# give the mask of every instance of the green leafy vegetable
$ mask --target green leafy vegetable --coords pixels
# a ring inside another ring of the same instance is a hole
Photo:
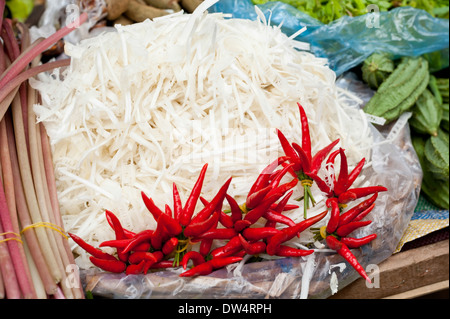
[[[409,6],[427,11],[434,17],[444,18],[448,18],[449,14],[449,3],[445,0],[321,0],[323,1],[315,0],[251,0],[255,4],[264,4],[270,2],[279,1],[290,5],[296,8],[300,11],[304,12],[317,19],[323,23],[327,24],[344,16],[358,16],[366,14],[369,5],[376,5],[380,12],[389,10],[389,9],[400,6]]]

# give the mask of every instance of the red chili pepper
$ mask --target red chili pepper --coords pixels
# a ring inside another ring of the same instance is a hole
[[[378,196],[378,193],[376,193],[373,195],[368,199],[353,207],[346,212],[344,213],[340,216],[339,225],[341,226],[346,224],[352,221],[357,216],[364,211],[373,206]]]
[[[364,166],[365,162],[365,158],[363,158],[356,166],[349,175],[348,178],[347,185],[347,189],[352,185],[361,172]]]
[[[115,257],[107,253],[106,253],[99,249],[94,247],[83,240],[83,239],[76,235],[71,233],[67,233],[74,241],[77,244],[88,253],[94,257],[99,259],[110,260],[117,260]]]
[[[269,209],[262,216],[268,220],[278,223],[284,224],[288,226],[294,226],[296,223],[290,218],[273,210]]]
[[[272,210],[278,213],[282,213],[283,211],[287,211],[293,209],[295,209],[299,207],[298,205],[287,205],[287,204],[293,193],[293,191],[291,191],[285,195],[280,201],[280,202],[274,205],[274,203],[271,207]]]
[[[223,185],[219,190],[218,192],[206,207],[205,207],[199,212],[198,212],[194,218],[193,217],[191,222],[197,223],[195,222],[203,221],[210,217],[213,212],[217,210],[221,210],[222,209],[222,205],[226,195],[229,186],[231,182],[232,178],[229,178]]]
[[[256,191],[248,196],[247,195],[246,201],[246,205],[247,209],[251,209],[255,207],[259,204],[261,203],[261,202],[267,194],[273,188],[270,186],[268,186]]]
[[[158,218],[157,222],[157,226],[150,240],[151,240],[151,245],[154,249],[158,250],[161,249],[163,241],[163,237],[167,234],[166,230],[162,222],[161,223],[162,216],[166,216],[163,214]]]
[[[144,242],[140,244],[135,246],[133,249],[133,251],[141,251],[145,252],[150,250],[151,248],[151,244],[148,242]]]
[[[352,201],[356,200],[357,198],[356,194],[352,192],[348,191],[347,191],[339,195],[338,199],[339,203],[345,204]]]
[[[174,219],[179,222],[182,214],[183,212],[183,210],[181,198],[179,192],[175,183],[173,183],[173,196],[174,214]]]
[[[377,236],[376,234],[372,234],[361,238],[355,238],[347,237],[341,238],[341,242],[346,245],[347,245],[347,247],[351,249],[358,248],[369,243],[378,237]]]
[[[331,187],[316,174],[309,173],[308,176],[309,177],[313,180],[321,191],[327,195],[327,197],[333,197],[334,193],[333,195],[332,187]]]
[[[231,217],[222,211],[220,211],[219,214],[219,221],[223,226],[227,228],[231,228],[234,227],[234,223]]]
[[[284,166],[283,165],[283,169],[281,169],[279,173],[276,174],[276,176],[274,176],[270,182],[269,186],[273,189],[278,187],[282,179],[289,171],[294,165],[295,164],[291,163]]]
[[[340,170],[339,175],[337,181],[334,186],[334,192],[337,196],[338,195],[346,191],[348,188],[347,183],[348,185],[348,167],[347,158],[342,148],[340,148],[340,159],[341,157]]]
[[[240,233],[238,236],[240,240],[242,246],[247,254],[252,255],[257,255],[262,253],[265,252],[266,245],[264,242],[260,241],[252,243],[249,243]]]
[[[310,136],[308,119],[304,110],[304,109],[300,103],[297,103],[297,104],[299,108],[301,127],[302,125],[302,147],[307,155],[309,160],[311,160],[311,141]]]
[[[273,236],[269,239],[267,244],[266,251],[269,255],[275,255],[279,247],[282,243],[287,241],[291,239],[306,229],[310,227],[325,217],[328,213],[328,211],[324,211],[324,212],[303,221],[293,226],[282,229],[281,232]]]
[[[213,269],[219,269],[231,264],[241,261],[243,259],[242,257],[230,256],[228,257],[221,257],[213,258],[206,263],[210,263]]]
[[[322,162],[323,162],[326,157],[337,144],[339,143],[340,139],[336,139],[336,140],[332,142],[327,146],[320,150],[316,153],[312,160],[311,168],[310,172],[305,172],[308,176],[311,172],[312,174],[317,174],[317,173],[321,167]]]
[[[129,239],[124,239],[120,240],[108,240],[103,242],[99,244],[99,247],[107,247],[120,248],[124,248],[133,240]]]
[[[284,211],[289,211],[287,210],[295,209],[299,207],[298,205],[288,205],[287,203],[292,195],[294,191],[290,191],[289,193],[282,198],[279,202],[280,203],[275,203],[271,205],[270,210],[271,210],[279,214],[280,214]],[[265,227],[275,227],[277,222],[273,220],[268,219],[265,225]]]
[[[219,213],[219,221],[224,227],[228,228],[232,228],[234,225],[232,218],[221,210],[217,213]],[[202,197],[200,197],[200,198],[202,202],[205,206],[209,204],[209,201],[208,201]]]
[[[250,195],[259,190],[267,186],[268,186],[272,174],[276,168],[277,167],[281,164],[288,160],[288,157],[284,156],[278,158],[263,169],[261,173],[259,175],[257,179],[252,186],[249,192],[249,196]]]
[[[238,220],[234,225],[234,230],[235,228],[236,232],[240,232],[244,230],[246,228],[252,225],[252,223],[250,221],[246,220]]]
[[[146,274],[151,267],[157,263],[159,263],[163,260],[164,256],[162,252],[160,251],[155,251],[154,253],[153,251],[153,255],[155,259],[156,260],[149,259],[151,260],[146,260],[145,263],[143,271],[144,274]],[[173,262],[172,263],[173,265]]]
[[[125,270],[126,275],[135,275],[142,274],[144,269],[145,264],[145,260],[143,260],[138,264],[131,264],[126,267],[126,272]]]
[[[259,228],[247,228],[243,231],[242,236],[243,234],[244,238],[250,241],[257,241],[259,240],[268,238],[277,234],[281,233],[281,230],[275,228],[269,227],[261,227]]]
[[[197,237],[197,239],[224,239],[222,240],[230,239],[237,235],[237,233],[234,229],[230,228],[230,229],[225,228],[223,229],[219,228],[221,229],[216,229],[210,230],[204,233]]]
[[[263,215],[265,211],[269,209],[271,205],[284,195],[284,193],[276,193],[272,195],[271,196],[271,197],[266,199],[256,207],[251,210],[245,215],[244,220],[250,221],[251,224],[253,224],[259,220]]]
[[[238,236],[237,235],[232,238],[224,245],[217,248],[212,251],[211,254],[214,258],[221,257],[227,257],[235,254],[241,250],[242,250],[242,245],[240,240]]]
[[[164,214],[164,212],[160,209],[159,209],[151,198],[147,197],[145,193],[142,190],[141,192],[141,196],[145,205],[148,210],[152,215],[154,217],[155,221],[157,221],[160,215]]]
[[[157,260],[154,254],[150,252],[134,252],[129,255],[128,262],[132,264],[137,264],[141,262],[142,261],[151,261],[156,262]]]
[[[127,266],[125,262],[120,261],[116,259],[112,260],[103,259],[92,256],[88,257],[92,263],[93,264],[97,267],[109,272],[116,273],[120,273],[124,272]]]
[[[230,206],[231,214],[231,216],[233,223],[238,222],[236,221],[242,220],[242,215],[243,217],[242,211],[239,206],[236,200],[231,196],[227,194],[226,197],[227,200]]]
[[[183,226],[187,226],[190,222],[199,198],[203,184],[204,179],[205,177],[208,164],[205,164],[202,168],[202,169],[196,182],[187,200],[181,216],[180,219],[180,224]]]
[[[313,253],[315,251],[313,250],[307,250],[294,248],[284,245],[280,245],[276,253],[277,256],[286,257],[300,257],[309,255]]]
[[[210,251],[214,240],[212,239],[203,239],[200,243],[199,249],[199,253],[203,255],[203,256],[207,256],[208,255]]]
[[[166,229],[169,236],[174,237],[180,234],[183,230],[179,223],[177,221],[167,214],[162,214],[158,220],[158,224],[160,224]]]
[[[135,237],[136,233],[133,232],[122,227],[124,234],[126,238],[131,239]],[[111,219],[111,218],[107,217],[109,216],[107,215],[106,219],[111,228],[114,230],[114,225]]]
[[[173,218],[173,214],[171,209],[169,205],[167,203],[165,206],[165,214],[171,217],[172,218]]]
[[[176,237],[172,237],[172,238],[165,242],[162,248],[162,251],[164,255],[168,255],[172,253],[174,251],[178,244],[178,240]]]
[[[294,163],[293,167],[294,171],[299,171],[305,168],[301,165],[305,162],[301,160],[298,154],[294,148],[289,142],[285,136],[281,131],[277,129],[277,135],[283,150],[285,154],[289,159],[290,163]]]
[[[280,193],[284,195],[286,192],[295,187],[298,183],[299,179],[297,178],[292,180],[291,181],[281,185],[274,188],[266,195],[265,200],[271,198],[271,196],[278,196],[279,193],[280,195]],[[280,197],[277,197],[277,198],[278,199]]]
[[[113,226],[115,234],[116,239],[119,240],[126,239],[125,233],[123,228],[119,220],[115,214],[108,210],[105,210],[106,218],[110,220]],[[120,261],[126,262],[128,258],[128,253],[123,253],[123,249],[119,248],[117,248],[117,254]]]
[[[105,210],[106,218],[112,222],[113,227],[112,227],[115,233],[116,239],[122,240],[120,239],[126,239],[126,237],[122,226],[119,220],[115,214],[108,210]]]
[[[339,205],[337,199],[333,198],[329,201],[327,201],[327,206],[330,207],[331,205],[331,215],[326,228],[327,233],[331,234],[332,233],[336,230],[339,224],[340,214],[340,210]]]
[[[344,237],[348,235],[357,229],[368,225],[371,224],[372,221],[354,221],[345,225],[338,227],[336,231],[336,234],[341,237]]]
[[[331,152],[326,162],[328,164],[332,163],[333,165],[335,161],[335,159],[340,153],[340,149],[337,150],[332,152]]]
[[[387,188],[382,186],[368,186],[370,187],[366,187],[356,188],[350,189],[343,193],[339,196],[339,203],[347,203],[349,200],[349,198],[355,198],[355,199],[364,197],[375,193],[387,191]]]
[[[124,253],[130,252],[136,247],[141,244],[146,242],[150,242],[154,234],[154,230],[144,230],[137,234],[123,250]]]
[[[148,268],[152,269],[163,269],[170,268],[174,267],[173,261],[168,260],[164,260],[153,264]]]
[[[203,255],[198,252],[194,251],[188,251],[183,257],[181,262],[181,266],[185,269],[187,268],[187,264],[191,259],[195,267],[203,263],[205,263],[205,259],[204,259]]]
[[[338,254],[342,256],[359,274],[369,282],[371,282],[370,278],[367,275],[363,268],[355,257],[346,245],[341,242],[336,238],[333,236],[327,236],[326,241],[329,248],[336,250]]]
[[[372,205],[362,212],[356,216],[353,220],[355,222],[357,222],[361,220],[371,212],[375,206],[375,204],[372,204]]]
[[[209,230],[218,222],[219,218],[219,214],[216,210],[208,219],[197,222],[196,223],[194,219],[184,230],[184,235],[187,237],[196,237]]]
[[[213,268],[211,264],[207,262],[205,262],[188,270],[184,272],[179,275],[181,277],[190,277],[198,275],[206,275],[210,274],[213,270]]]
[[[211,249],[214,239],[203,239],[200,244],[199,251],[203,256],[207,256],[209,253]],[[218,222],[216,222],[211,228],[211,230],[217,228]]]

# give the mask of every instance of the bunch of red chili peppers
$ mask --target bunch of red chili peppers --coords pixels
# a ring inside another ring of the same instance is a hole
[[[232,178],[226,181],[211,200],[200,197],[208,164],[204,165],[194,186],[184,206],[177,188],[173,183],[173,208],[166,204],[161,210],[152,199],[141,193],[144,204],[157,222],[156,229],[135,233],[124,228],[117,217],[110,211],[106,210],[106,218],[115,233],[115,239],[102,242],[99,247],[115,247],[117,257],[90,245],[74,234],[69,234],[78,245],[89,253],[91,262],[96,266],[109,272],[132,274],[146,274],[149,270],[182,266],[185,271],[180,274],[181,278],[209,274],[214,270],[242,260],[245,255],[256,256],[263,253],[284,257],[298,257],[313,254],[314,249],[298,249],[290,246],[286,243],[307,229],[315,230],[317,240],[325,239],[328,247],[335,250],[343,257],[365,278],[369,280],[362,267],[351,252],[350,248],[358,248],[376,238],[376,233],[359,239],[348,237],[353,231],[371,223],[362,220],[373,208],[378,193],[387,189],[380,186],[360,188],[350,188],[362,170],[364,163],[364,159],[349,173],[345,154],[343,148],[329,154],[339,141],[338,139],[312,156],[308,122],[303,107],[298,103],[302,128],[302,146],[295,143],[290,144],[282,132],[278,130],[278,136],[285,154],[268,165],[259,175],[251,187],[244,204],[239,205],[235,199],[227,193]],[[282,213],[299,207],[288,203],[293,193],[293,189],[300,182],[304,189],[304,204],[305,210],[316,204],[311,191],[311,187],[315,181],[318,187],[328,197],[326,204],[329,209],[315,216],[297,223]],[[324,182],[318,175],[319,169],[328,155],[327,164],[333,164],[338,154],[340,158],[340,170],[338,178],[333,176],[332,181]],[[369,195],[373,196],[345,212],[344,211],[347,203]],[[330,213],[327,225],[321,228],[312,229],[313,225],[325,218]],[[199,199],[204,207],[194,215]],[[222,209],[226,200],[230,209]],[[214,241],[226,242],[222,245],[214,245]],[[194,266],[187,270],[189,262]],[[288,176],[294,177],[284,183]],[[278,229],[277,224],[284,224]],[[198,244],[197,250],[192,248]]]

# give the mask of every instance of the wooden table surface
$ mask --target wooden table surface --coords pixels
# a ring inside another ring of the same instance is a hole
[[[380,270],[379,281],[379,288],[368,288],[364,279],[360,278],[330,297],[330,299],[379,299],[383,298],[406,299],[422,297],[433,293],[449,291],[449,240],[447,239],[431,244],[397,253],[378,265]]]

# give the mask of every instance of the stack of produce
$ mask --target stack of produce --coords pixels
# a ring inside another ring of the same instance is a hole
[[[83,269],[99,267],[109,271],[142,274],[154,268],[184,266],[192,259],[195,267],[185,271],[183,276],[206,274],[230,262],[247,262],[252,255],[267,259],[316,253],[313,244],[318,240],[343,256],[362,274],[361,268],[348,250],[374,241],[376,235],[358,239],[352,232],[371,223],[362,219],[371,211],[378,192],[387,190],[379,186],[370,187],[373,176],[365,176],[361,169],[371,166],[372,131],[351,95],[336,89],[336,74],[326,66],[326,61],[307,52],[308,46],[283,34],[279,28],[270,26],[261,12],[258,21],[226,19],[224,15],[198,12],[189,15],[180,13],[126,26],[116,26],[116,32],[108,32],[74,45],[66,45],[66,54],[72,58],[71,67],[64,71],[39,75],[31,84],[42,96],[42,102],[34,106],[39,121],[44,123],[51,140],[61,210],[67,229],[75,242],[72,247],[78,264]],[[307,230],[321,219],[326,225],[313,234]],[[339,176],[333,174],[334,162],[341,167]],[[299,110],[302,125],[298,125]]]
[[[409,123],[410,124],[413,144],[419,158],[423,172],[422,192],[433,204],[443,209],[449,209],[449,112],[449,78],[438,78],[430,72],[427,60],[423,57],[405,57],[393,62],[388,55],[381,53],[375,53],[365,61],[362,67],[362,76],[368,85],[377,91],[364,108],[365,112],[384,119],[388,123],[398,119],[401,114],[408,111],[412,113]]]
[[[24,24],[3,18],[5,0],[0,2],[0,33],[1,37],[0,66],[0,159],[1,168],[0,199],[0,298],[16,299],[21,298],[84,298],[78,272],[68,272],[71,266],[75,265],[74,260],[63,225],[58,203],[51,150],[47,134],[42,124],[37,124],[33,106],[41,97],[36,90],[31,88],[27,79],[39,73],[69,65],[69,60],[63,60],[40,65],[40,54],[50,46],[73,30],[75,26],[86,20],[87,16],[84,14],[72,24],[60,30],[49,38],[30,43],[29,30]]]

